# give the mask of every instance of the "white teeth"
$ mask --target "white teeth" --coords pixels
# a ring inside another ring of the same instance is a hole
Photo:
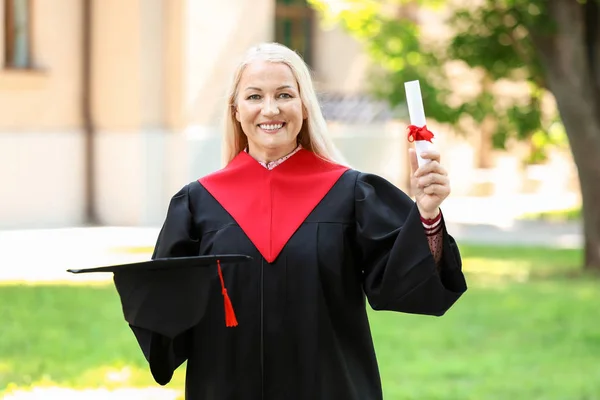
[[[283,127],[283,124],[263,124],[259,125],[261,129],[268,130],[275,130],[279,129]]]

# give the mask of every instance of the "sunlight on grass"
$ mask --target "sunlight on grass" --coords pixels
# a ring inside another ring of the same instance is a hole
[[[68,381],[53,380],[49,375],[44,375],[39,379],[25,385],[10,382],[4,390],[5,398],[1,396],[3,392],[0,389],[0,399],[13,398],[17,399],[22,398],[26,399],[38,392],[43,399],[52,398],[62,399],[68,394],[61,389],[69,388],[75,391],[68,392],[70,396],[74,396],[78,393],[84,399],[93,398],[106,399],[102,394],[107,396],[110,391],[111,398],[136,399],[165,399],[183,399],[183,391],[185,379],[185,366],[175,373],[171,382],[164,389],[154,383],[148,369],[129,366],[117,368],[110,366],[104,366],[84,371],[73,379]],[[133,388],[141,390],[132,392]],[[8,396],[10,393],[13,397]]]
[[[184,400],[184,395],[181,391],[161,388],[131,388],[111,390],[106,388],[78,390],[69,388],[51,387],[37,387],[29,390],[16,390],[6,394],[3,398],[5,400],[37,400],[41,399],[48,400],[108,400]]]
[[[79,375],[77,379],[78,384],[82,387],[105,387],[110,389],[114,389],[128,387],[139,387],[153,383],[149,370],[145,367],[137,367],[130,365],[125,365],[120,367],[110,366],[104,366],[87,370]],[[169,385],[171,387],[183,387],[185,379],[183,368],[177,371]]]
[[[464,261],[462,270],[469,274],[471,278],[470,282],[486,286],[492,286],[510,282],[524,282],[529,279],[531,270],[531,263],[525,262],[499,260],[479,258],[472,258]]]
[[[555,249],[546,247],[496,246],[471,246],[463,244],[459,246],[464,262],[469,263],[478,259],[485,262],[489,262],[498,260],[517,263],[516,264],[528,263],[536,273],[547,270],[561,272],[579,270],[583,262],[583,252],[578,249]]]
[[[369,312],[386,399],[537,399],[552,400],[575,399],[600,399],[600,325],[594,316],[600,303],[600,281],[580,273],[581,251],[463,245],[461,251],[470,289],[445,316],[440,318],[384,312]],[[185,378],[185,365],[177,371],[171,383],[162,389],[154,382],[133,334],[123,319],[120,303],[112,282],[56,285],[0,285],[0,314],[3,318],[0,346],[0,397],[41,393],[37,398],[84,399],[173,399],[176,392],[182,397]],[[151,388],[156,391],[133,392],[130,388]],[[11,400],[30,400],[26,397],[4,397]],[[81,392],[65,391],[67,387]]]
[[[572,221],[581,220],[582,216],[582,207],[573,207],[571,208],[562,209],[530,213],[525,213],[517,217],[523,220],[531,220],[548,221],[557,222]]]
[[[12,286],[17,287],[37,287],[60,286],[82,286],[90,288],[96,287],[99,288],[105,288],[108,286],[112,285],[112,274],[104,274],[104,276],[91,280],[86,279],[76,280],[58,280],[35,282],[37,281],[10,280],[0,281],[0,286],[4,287],[8,287]]]
[[[463,259],[463,269],[469,276],[471,285],[476,285],[499,288],[511,282],[525,282],[532,279],[547,278],[581,274],[582,251],[574,249],[557,249],[529,247],[460,246]]]
[[[124,254],[147,254],[151,256],[154,250],[154,246],[129,246],[125,247],[115,247],[111,249],[111,252],[115,253]]]

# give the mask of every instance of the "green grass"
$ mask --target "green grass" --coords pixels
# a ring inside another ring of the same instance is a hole
[[[0,286],[0,313],[3,317],[0,346],[0,395],[3,388],[12,389],[35,386],[56,385],[79,388],[90,387],[101,387],[116,388],[126,386],[147,386],[152,384],[143,356],[134,337],[122,317],[118,296],[112,286],[95,284],[91,286],[59,285],[40,285],[24,286],[12,285]],[[183,374],[181,370],[174,378],[174,386],[183,386]]]
[[[546,221],[553,222],[578,221],[582,219],[582,211],[581,207],[573,207],[575,208],[562,209],[547,211],[531,213],[526,213],[519,217],[521,218],[519,219],[528,220]]]
[[[461,246],[470,289],[444,317],[439,318],[379,312],[370,314],[386,399],[502,399],[585,400],[600,399],[600,322],[598,308],[600,301],[600,280],[592,276],[578,273],[581,262],[581,251],[534,248],[516,248]],[[104,387],[145,387],[154,385],[134,337],[123,321],[118,298],[112,286],[36,285],[32,286],[0,285],[0,393],[33,386],[54,385],[77,388]],[[176,373],[170,388],[183,388],[184,368]]]

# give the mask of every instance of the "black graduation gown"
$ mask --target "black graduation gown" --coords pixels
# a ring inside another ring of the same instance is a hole
[[[459,252],[455,242],[444,229],[442,267],[438,274],[415,203],[404,193],[381,177],[344,168],[316,201],[316,206],[299,217],[299,226],[274,254],[262,254],[233,217],[199,180],[183,187],[171,200],[165,222],[158,238],[153,258],[232,253],[250,255],[254,260],[249,263],[222,265],[222,275],[239,324],[233,328],[225,326],[223,298],[217,269],[204,269],[205,278],[197,288],[205,297],[191,308],[201,307],[201,320],[190,329],[171,335],[149,331],[142,326],[132,327],[156,381],[163,385],[169,382],[175,369],[187,359],[186,399],[193,400],[301,400],[382,400],[382,388],[366,310],[366,301],[373,309],[442,316],[466,290]],[[248,157],[241,163],[256,165],[268,177],[275,171],[285,177],[286,169],[305,163],[313,157],[311,152],[301,151],[270,172]],[[276,223],[300,207],[290,200],[266,229],[281,230]],[[250,199],[249,193],[239,193],[236,202],[249,202],[258,209],[265,193]],[[186,310],[172,310],[172,318],[179,318]],[[265,190],[261,182],[255,182],[255,190]],[[244,224],[258,224],[264,216]],[[300,182],[297,187],[308,189]]]

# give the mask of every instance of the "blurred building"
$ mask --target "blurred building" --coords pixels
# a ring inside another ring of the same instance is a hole
[[[119,225],[157,224],[162,221],[170,196],[184,184],[220,167],[220,125],[225,90],[234,64],[248,47],[258,42],[275,40],[289,45],[302,53],[315,72],[320,92],[327,99],[332,115],[341,122],[357,118],[356,106],[369,101],[362,97],[366,59],[355,42],[339,30],[323,30],[304,0],[222,0],[215,2],[196,0],[0,0],[0,21],[4,21],[0,52],[3,56],[3,67],[0,71],[0,156],[1,163],[0,228],[54,227],[92,223]],[[362,115],[361,123],[370,127],[387,119],[375,107],[373,112]]]
[[[389,109],[366,96],[368,60],[358,43],[337,27],[323,27],[304,0],[39,0],[0,0],[0,54],[3,58],[0,77],[0,228],[52,227],[91,224],[114,225],[156,225],[162,223],[170,197],[184,184],[220,167],[220,123],[225,104],[225,91],[236,62],[248,47],[262,41],[279,41],[299,51],[312,68],[332,135],[352,166],[380,174],[405,189],[408,170],[406,155],[407,144],[403,126],[393,120]],[[467,170],[472,167],[472,148],[462,143],[453,147],[453,161],[446,164]]]

